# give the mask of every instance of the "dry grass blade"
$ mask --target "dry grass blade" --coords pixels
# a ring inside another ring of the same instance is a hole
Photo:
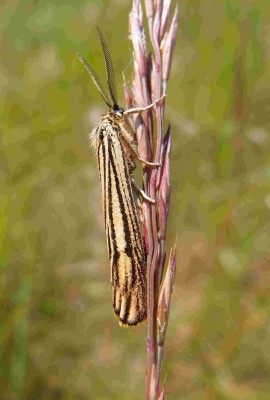
[[[153,169],[145,167],[143,180],[145,193],[158,202],[156,206],[144,202],[143,210],[145,241],[147,251],[148,319],[146,395],[147,400],[164,399],[165,388],[160,385],[161,368],[163,355],[163,345],[168,324],[169,309],[175,268],[175,247],[171,256],[165,278],[163,278],[163,274],[166,257],[166,236],[170,197],[170,163],[171,133],[169,128],[164,136],[164,124],[165,98],[152,109],[133,118],[133,125],[136,130],[139,148],[140,157],[147,160],[161,163],[161,169]],[[146,106],[165,94],[169,77],[174,46],[176,38],[178,12],[177,7],[170,22],[171,0],[145,1],[146,21],[147,22],[153,55],[147,49],[142,5],[140,0],[134,0],[130,16],[130,37],[132,41],[134,52],[134,70],[132,90],[126,88],[125,93],[128,106],[132,104],[136,106]]]

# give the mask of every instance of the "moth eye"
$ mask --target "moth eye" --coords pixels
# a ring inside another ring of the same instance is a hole
[[[120,118],[122,118],[124,113],[124,110],[120,109],[119,109],[114,113]]]

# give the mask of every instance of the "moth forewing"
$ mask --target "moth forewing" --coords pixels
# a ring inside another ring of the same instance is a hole
[[[113,305],[115,314],[120,320],[120,325],[135,325],[144,320],[147,314],[146,285],[146,258],[137,211],[133,195],[130,173],[130,164],[129,153],[120,140],[122,126],[115,117],[111,111],[92,132],[90,136],[96,151],[102,192],[104,215],[111,274],[111,280],[113,296]]]

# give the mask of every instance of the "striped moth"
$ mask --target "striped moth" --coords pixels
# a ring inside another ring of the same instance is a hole
[[[115,74],[111,55],[102,32],[97,28],[102,47],[105,62],[108,88],[110,96],[110,101],[101,87],[93,71],[81,55],[77,55],[90,75],[95,85],[109,108],[109,112],[91,132],[89,137],[96,154],[102,193],[103,207],[111,276],[112,294],[114,312],[121,326],[131,326],[136,325],[146,319],[147,315],[146,253],[139,220],[133,194],[133,189],[137,190],[144,199],[152,203],[156,202],[148,197],[142,189],[138,187],[132,175],[135,168],[134,160],[138,159],[148,165],[159,166],[159,164],[150,163],[139,159],[137,141],[135,136],[130,129],[126,117],[129,113],[138,113],[153,107],[157,102],[143,108],[133,108],[125,111],[118,106],[118,101],[115,80]]]

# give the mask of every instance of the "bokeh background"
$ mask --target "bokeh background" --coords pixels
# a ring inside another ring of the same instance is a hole
[[[0,400],[34,400],[143,399],[146,362],[146,324],[132,330],[120,329],[112,312],[108,265],[99,185],[95,158],[89,146],[87,134],[107,109],[76,56],[79,50],[95,68],[104,82],[104,68],[95,26],[100,25],[111,47],[117,72],[119,96],[123,101],[122,71],[130,81],[132,72],[132,50],[128,35],[128,15],[131,5],[129,0],[91,1],[6,0],[1,2],[1,51],[0,74],[1,102],[1,179],[0,208],[1,215],[0,324]],[[177,271],[165,350],[164,371],[167,399],[214,400],[268,400],[270,389],[270,251],[270,137],[270,0],[181,0],[178,37],[168,90],[166,114],[172,125],[172,195],[168,242],[172,244],[177,233]]]

